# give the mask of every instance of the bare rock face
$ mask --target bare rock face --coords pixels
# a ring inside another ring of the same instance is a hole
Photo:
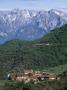
[[[55,28],[59,27],[67,23],[67,14],[63,12],[56,10],[52,9],[54,10],[46,11],[39,11],[29,10],[25,10],[13,9],[15,10],[7,11],[0,11],[0,44],[1,44],[9,40],[17,39],[24,40],[29,40],[27,41],[38,39],[42,37],[49,32]]]

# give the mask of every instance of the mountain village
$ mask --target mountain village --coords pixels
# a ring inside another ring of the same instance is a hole
[[[24,83],[28,83],[31,82],[35,84],[41,81],[50,80],[55,80],[55,79],[59,80],[60,78],[55,75],[56,74],[45,72],[46,71],[41,72],[43,71],[39,71],[27,70],[23,70],[22,72],[14,73],[16,72],[9,73],[7,77],[8,77],[8,80],[15,80],[20,81],[24,81]]]

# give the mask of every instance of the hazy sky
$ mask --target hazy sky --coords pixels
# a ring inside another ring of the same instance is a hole
[[[3,9],[12,9],[16,8],[29,9],[36,9],[34,10],[38,9],[37,10],[43,9],[45,10],[52,9],[61,9],[67,12],[67,0],[0,0],[0,10]]]

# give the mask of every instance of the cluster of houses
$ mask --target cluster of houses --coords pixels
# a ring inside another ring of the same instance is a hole
[[[9,80],[13,80],[24,81],[26,83],[30,82],[31,81],[36,84],[37,83],[41,81],[48,80],[55,80],[56,79],[56,75],[49,73],[48,73],[44,71],[38,71],[28,70],[24,70],[20,73],[21,72],[15,73],[14,72],[9,74],[8,73],[8,78]]]

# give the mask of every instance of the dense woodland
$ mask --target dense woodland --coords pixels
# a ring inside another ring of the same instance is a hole
[[[6,77],[7,73],[8,73],[13,70],[19,71],[20,70],[25,69],[23,68],[27,69],[31,69],[36,70],[34,69],[41,70],[46,69],[48,68],[57,66],[66,64],[67,62],[67,25],[64,25],[63,27],[55,29],[56,30],[53,30],[48,34],[42,38],[38,40],[34,41],[25,41],[17,40],[9,41],[2,45],[0,45],[0,79],[6,79]]]

